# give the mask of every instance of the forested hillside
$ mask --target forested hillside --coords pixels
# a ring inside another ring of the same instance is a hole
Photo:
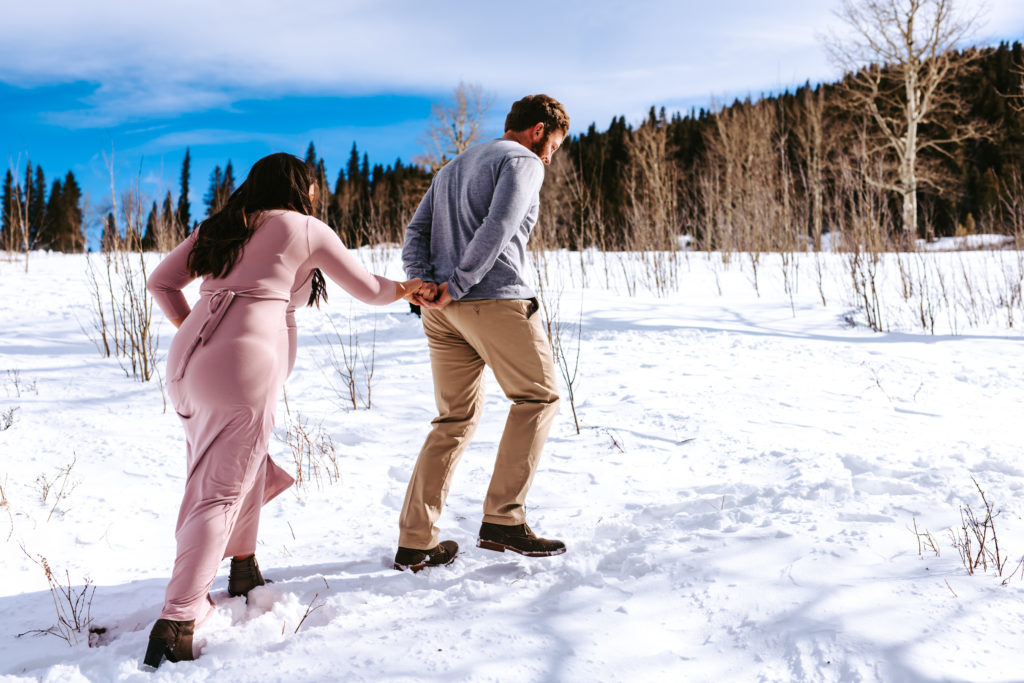
[[[969,65],[952,85],[953,103],[921,124],[921,137],[941,141],[923,148],[920,159],[917,226],[903,225],[898,196],[887,177],[894,163],[864,110],[858,107],[849,82],[801,86],[797,90],[685,113],[651,109],[646,119],[633,125],[619,115],[602,131],[596,123],[566,140],[547,174],[539,242],[551,247],[622,249],[676,249],[685,234],[703,249],[774,251],[821,245],[822,236],[831,232],[862,241],[869,237],[897,247],[906,236],[935,237],[979,232],[1013,234],[1024,232],[1024,113],[1019,107],[1024,49],[1019,42],[969,51]],[[190,183],[189,151],[185,149],[177,196],[147,197],[127,187],[116,201],[84,208],[80,189],[71,170],[47,187],[46,172],[28,161],[23,174],[6,171],[0,208],[0,246],[7,250],[44,249],[71,252],[86,250],[85,222],[101,225],[103,248],[137,235],[146,250],[166,250],[227,199],[238,181],[230,161],[214,170],[204,196],[203,215],[194,216],[188,200]],[[329,162],[310,144],[305,159],[320,171],[319,213],[350,245],[400,241],[405,224],[429,183],[431,172],[415,164],[372,164],[354,143],[343,164],[341,150],[329,150]]]

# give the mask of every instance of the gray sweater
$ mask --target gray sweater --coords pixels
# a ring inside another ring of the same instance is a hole
[[[530,298],[536,295],[523,279],[526,262],[526,244],[538,217],[539,193],[544,177],[544,167],[539,157],[524,146],[512,140],[497,139],[471,147],[443,167],[436,175],[407,228],[402,255],[407,276],[440,283],[447,282],[452,299],[503,299]]]

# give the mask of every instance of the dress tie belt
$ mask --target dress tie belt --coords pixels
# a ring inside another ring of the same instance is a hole
[[[209,296],[208,311],[207,315],[194,339],[190,342],[183,354],[176,371],[171,378],[172,382],[182,379],[193,354],[198,347],[207,343],[222,320],[228,309],[236,297],[249,298],[261,300],[277,300],[287,302],[291,300],[278,292],[261,288],[237,291],[224,288],[208,292],[202,292],[201,296]]]

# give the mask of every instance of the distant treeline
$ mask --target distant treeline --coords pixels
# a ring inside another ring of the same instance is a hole
[[[872,219],[880,230],[928,237],[980,231],[1012,234],[1024,228],[1024,114],[1020,97],[1024,63],[1024,48],[1017,42],[978,50],[972,69],[953,86],[964,106],[946,119],[949,129],[966,119],[985,134],[921,153],[920,225],[901,226],[898,195],[884,185],[885,165],[891,165],[866,113],[856,111],[846,99],[845,82],[804,87],[756,101],[737,101],[716,111],[700,110],[670,116],[652,108],[646,120],[635,128],[618,116],[604,132],[592,125],[584,134],[565,141],[548,174],[544,189],[545,238],[553,246],[617,248],[670,247],[682,235],[690,235],[702,248],[788,250],[796,240],[819,242],[822,233],[848,231],[852,216]],[[941,123],[922,125],[921,136],[944,137]],[[892,91],[899,92],[901,83],[892,82]]]
[[[849,106],[841,83],[809,86],[755,101],[737,101],[720,109],[671,114],[653,109],[636,128],[619,116],[602,132],[593,123],[585,133],[566,140],[547,173],[538,242],[551,247],[621,249],[676,249],[681,235],[689,235],[707,249],[784,250],[820,244],[823,233],[847,232],[853,218],[882,230],[930,237],[974,232],[1015,233],[1024,219],[1024,115],[1005,95],[1020,91],[1024,48],[1017,42],[979,50],[975,66],[954,85],[965,107],[956,115],[978,123],[985,135],[956,142],[923,155],[919,226],[901,226],[897,196],[881,182],[885,157],[867,130],[866,117]],[[404,227],[430,183],[431,173],[415,164],[372,165],[353,143],[346,163],[333,178],[311,142],[305,158],[320,176],[317,212],[350,246],[401,241]],[[2,194],[0,247],[15,251],[30,248],[72,252],[86,249],[81,192],[71,171],[47,188],[43,168],[28,164],[23,178],[7,172]],[[119,206],[106,209],[102,241],[105,249],[135,235],[145,249],[168,250],[202,220],[191,215],[189,203],[190,153],[185,151],[177,199],[170,192],[155,201],[125,192]],[[204,200],[206,216],[220,207],[237,185],[231,161],[213,171]],[[922,127],[922,134],[941,137],[941,122]]]
[[[6,171],[0,201],[0,248],[15,252],[24,248],[22,226],[28,226],[27,236],[29,247],[55,250],[65,252],[79,252],[85,250],[85,238],[83,230],[82,193],[73,173],[68,170],[63,180],[55,179],[47,192],[46,175],[41,166],[33,166],[30,161],[26,166],[23,182],[17,182],[11,170]]]

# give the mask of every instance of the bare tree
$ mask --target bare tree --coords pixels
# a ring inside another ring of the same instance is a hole
[[[804,167],[804,182],[810,204],[809,208],[813,248],[816,253],[821,250],[824,223],[825,171],[829,140],[825,133],[826,124],[825,115],[824,89],[820,86],[812,90],[809,86],[805,89],[796,109],[793,131]]]
[[[447,100],[433,104],[430,121],[421,141],[425,151],[415,161],[431,169],[437,169],[453,157],[459,154],[481,138],[483,120],[493,101],[493,95],[484,91],[480,84],[460,82]]]
[[[967,122],[961,114],[966,106],[953,87],[957,79],[979,57],[976,50],[958,51],[957,47],[977,24],[978,14],[965,15],[955,9],[955,0],[842,0],[837,14],[853,33],[848,39],[833,34],[826,39],[826,47],[835,63],[853,73],[844,80],[848,104],[869,116],[881,138],[880,148],[886,149],[895,166],[883,179],[883,187],[898,194],[902,201],[902,226],[905,234],[913,234],[918,224],[918,191],[922,184],[938,187],[937,171],[922,167],[920,154],[927,151],[946,153],[945,146],[983,134],[977,124]],[[934,138],[924,133],[926,124],[939,124],[927,130],[936,131]]]
[[[1017,89],[1009,95],[1012,108],[1019,112],[1024,112],[1024,64],[1014,66],[1013,71],[1020,79]]]
[[[35,246],[30,224],[28,208],[31,200],[32,187],[31,183],[26,183],[26,188],[22,189],[20,185],[16,185],[12,205],[6,208],[10,211],[11,233],[15,235],[19,242],[24,255],[25,273],[29,271],[29,253]],[[13,176],[19,176],[16,171]]]
[[[646,282],[652,292],[662,295],[678,290],[678,256],[682,217],[679,201],[680,174],[678,166],[673,161],[667,122],[663,110],[660,117],[656,117],[652,107],[649,118],[633,132],[627,141],[630,163],[623,170],[623,182],[628,200],[624,213],[625,219],[624,247],[637,256]],[[625,273],[627,280],[637,274]]]
[[[785,247],[792,250],[794,224],[787,199],[791,185],[790,170],[782,152],[785,148],[787,135],[781,125],[777,105],[767,99],[753,104],[748,100],[722,110],[715,118],[715,125],[705,132],[706,154],[699,179],[703,200],[707,235],[704,248],[719,249],[727,260],[736,252],[744,252],[749,261],[753,286],[759,292],[759,270],[763,253]]]

